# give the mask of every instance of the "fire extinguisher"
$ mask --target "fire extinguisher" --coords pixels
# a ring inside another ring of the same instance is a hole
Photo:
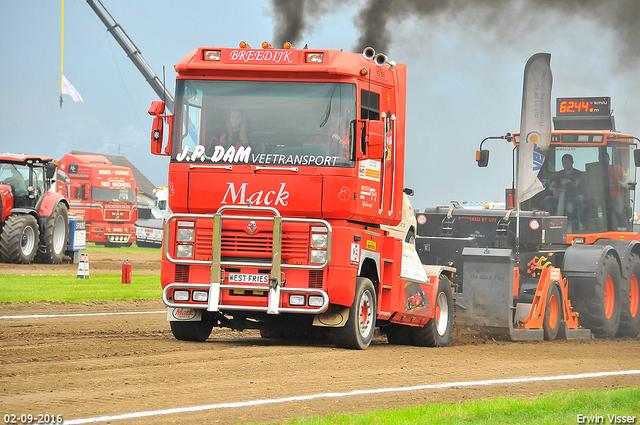
[[[132,263],[127,260],[126,259],[123,263],[122,268],[122,284],[131,284],[132,268]]]

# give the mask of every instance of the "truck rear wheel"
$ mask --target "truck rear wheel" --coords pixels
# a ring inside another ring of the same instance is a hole
[[[562,302],[559,289],[557,285],[553,283],[548,293],[543,323],[544,340],[555,340],[559,332],[562,319]]]
[[[51,215],[47,219],[41,237],[44,248],[38,251],[37,258],[38,262],[56,264],[61,263],[64,257],[69,231],[69,224],[67,208],[63,203],[59,203],[56,207]]]
[[[619,327],[621,311],[621,284],[622,280],[617,260],[610,254],[607,254],[597,274],[594,290],[583,291],[576,295],[576,309],[579,314],[579,321],[580,325],[591,330],[592,334],[596,337],[601,338],[611,338],[615,336]]]
[[[624,282],[621,291],[621,317],[618,331],[616,336],[621,337],[636,337],[640,332],[640,257],[636,254],[631,254],[629,264],[629,271],[630,279]]]
[[[186,341],[203,342],[207,340],[211,333],[214,324],[213,321],[207,320],[206,321],[204,315],[201,321],[171,321],[170,324],[171,330],[175,338],[182,341]]]
[[[376,296],[375,289],[371,281],[367,278],[358,277],[356,281],[356,291],[354,301],[349,311],[349,317],[344,327],[333,328],[331,333],[333,341],[336,346],[341,348],[360,349],[366,349],[369,345],[373,337],[377,312],[376,303]]]
[[[435,317],[429,320],[424,327],[410,327],[412,344],[417,346],[442,347],[449,345],[453,329],[453,317],[454,313],[453,304],[453,296],[451,286],[451,282],[446,276],[441,275],[439,281],[437,294],[435,302],[436,306]]]
[[[30,215],[10,215],[5,221],[2,233],[0,236],[0,257],[3,262],[23,264],[27,264],[32,262],[38,249],[39,233],[38,225],[36,219]]]

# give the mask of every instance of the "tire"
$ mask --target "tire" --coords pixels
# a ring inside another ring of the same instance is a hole
[[[358,277],[356,280],[356,288],[354,301],[349,311],[349,317],[344,327],[332,328],[332,338],[335,345],[340,348],[359,349],[365,349],[370,345],[374,332],[377,313],[376,302],[376,294],[375,289],[371,281],[367,278]]]
[[[640,257],[636,254],[631,254],[628,268],[630,278],[623,282],[621,293],[621,315],[619,327],[616,336],[621,337],[636,337],[640,332]]]
[[[398,345],[412,345],[411,333],[408,325],[392,324],[387,327],[386,332],[387,339],[389,344]]]
[[[36,219],[30,215],[10,215],[6,220],[0,236],[0,259],[4,262],[22,264],[28,264],[32,262],[37,252],[39,240],[39,231]]]
[[[207,320],[204,314],[201,321],[171,321],[170,324],[172,332],[175,338],[182,341],[186,341],[203,342],[207,340],[211,333],[214,324],[213,321]]]
[[[415,233],[412,228],[407,233],[406,237],[405,238],[405,242],[406,242],[414,246],[415,248]]]
[[[563,318],[562,313],[562,301],[560,291],[556,284],[552,284],[547,296],[546,305],[543,322],[543,327],[544,339],[550,341],[555,340],[558,335]]]
[[[611,338],[615,336],[619,327],[621,312],[621,290],[622,279],[617,261],[613,255],[607,254],[597,274],[594,290],[588,290],[576,295],[576,309],[579,314],[579,321],[580,325],[591,330],[592,334],[596,337],[601,338]]]
[[[413,345],[425,347],[444,347],[448,345],[450,341],[453,329],[453,318],[454,314],[453,297],[451,286],[451,282],[446,276],[441,275],[439,280],[437,296],[435,301],[436,305],[436,310],[435,317],[429,320],[424,327],[410,327],[411,338]]]
[[[39,250],[36,258],[40,263],[57,264],[63,260],[69,234],[69,224],[67,208],[63,203],[59,203],[56,207],[51,215],[47,219],[41,237],[41,243],[44,247]]]

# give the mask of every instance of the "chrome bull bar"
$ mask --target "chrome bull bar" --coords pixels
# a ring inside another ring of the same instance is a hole
[[[242,285],[230,285],[215,283],[208,284],[204,283],[172,283],[164,287],[162,297],[163,301],[168,307],[179,308],[204,309],[214,312],[224,310],[233,310],[265,312],[269,314],[292,313],[315,314],[319,314],[325,311],[329,304],[329,299],[328,294],[324,291],[319,289],[303,288]],[[220,295],[223,290],[237,290],[268,291],[268,299],[266,307],[260,306],[251,306],[220,304]],[[323,304],[315,309],[299,307],[294,308],[288,307],[281,307],[280,303],[281,293],[291,292],[322,296],[323,300]],[[167,296],[170,291],[177,288],[207,290],[209,294],[207,305],[175,302],[169,301]]]
[[[290,313],[298,313],[317,314],[325,311],[329,304],[327,292],[319,289],[286,287],[282,287],[282,269],[323,270],[328,266],[331,258],[331,251],[332,227],[327,221],[320,219],[314,219],[282,217],[277,209],[270,207],[249,207],[232,205],[219,208],[215,214],[173,214],[166,219],[164,227],[163,250],[166,259],[170,262],[176,264],[211,265],[211,276],[210,283],[172,283],[166,286],[163,291],[163,300],[168,307],[201,308],[205,307],[191,304],[169,302],[167,295],[169,289],[182,288],[205,289],[209,291],[208,303],[206,307],[208,311],[233,310],[258,311],[265,311],[269,314]],[[253,267],[264,268],[268,263],[249,261],[223,261],[221,256],[222,246],[222,220],[240,220],[269,221],[273,223],[273,233],[270,277],[268,286],[236,285],[222,284],[222,267]],[[302,265],[282,263],[282,224],[287,223],[306,223],[310,225],[325,227],[327,236],[326,259],[323,263]],[[173,258],[170,254],[170,222],[181,219],[208,219],[213,220],[212,260],[194,260]],[[239,290],[268,291],[268,300],[267,307],[229,305],[220,305],[220,295],[222,290]],[[323,296],[323,306],[316,308],[285,308],[280,306],[280,295],[284,292],[295,292]],[[222,214],[229,211],[269,213],[273,216],[239,215],[228,215]]]

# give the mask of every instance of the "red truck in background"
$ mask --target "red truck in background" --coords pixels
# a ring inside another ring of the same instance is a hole
[[[381,328],[391,343],[436,346],[448,345],[454,317],[449,267],[422,267],[413,246],[380,227],[397,225],[402,220],[405,135],[406,68],[367,48],[362,54],[322,49],[297,50],[287,43],[281,50],[264,43],[261,49],[253,49],[243,42],[239,48],[197,48],[177,64],[175,116],[165,114],[165,103],[153,102],[149,113],[155,117],[152,131],[151,152],[171,156],[168,184],[170,214],[165,223],[161,283],[172,331],[177,340],[205,341],[215,326],[238,329],[259,328],[262,336],[276,338],[329,334],[338,347],[364,349],[370,344],[376,326]],[[163,149],[164,122],[169,130],[167,146]],[[419,304],[407,302],[425,294]]]
[[[126,167],[113,165],[107,158],[101,155],[66,154],[59,162],[58,171],[57,191],[63,194],[69,201],[70,211],[75,217],[86,221],[86,241],[113,246],[129,246],[136,241],[137,197],[137,186],[131,170]]]

